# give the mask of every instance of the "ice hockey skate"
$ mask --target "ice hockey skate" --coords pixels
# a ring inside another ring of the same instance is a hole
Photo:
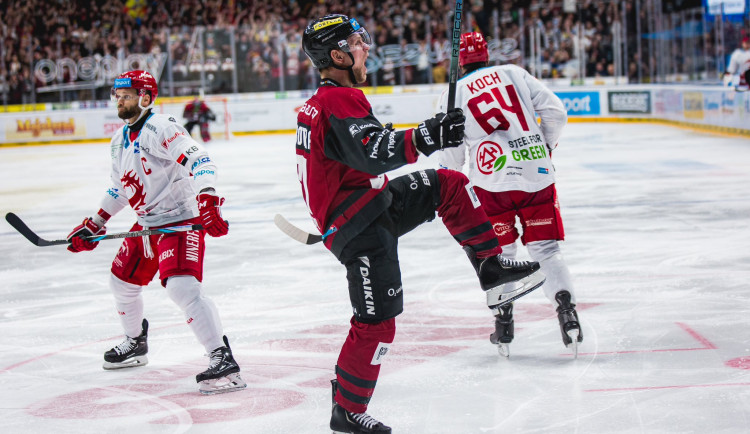
[[[495,332],[490,335],[490,342],[498,346],[498,353],[502,356],[507,358],[510,356],[509,345],[513,340],[514,336],[513,303],[508,303],[498,308],[499,313],[495,315]]]
[[[329,427],[335,433],[362,434],[390,434],[392,429],[381,422],[373,418],[366,413],[354,413],[347,411],[339,405],[334,400],[332,406],[332,415]],[[337,380],[332,380],[332,396],[334,399],[337,389]]]
[[[583,341],[583,336],[575,307],[576,305],[571,303],[571,295],[567,290],[561,290],[554,296],[558,304],[557,311],[563,342],[566,347],[572,349],[575,359],[578,355],[578,344]]]
[[[473,249],[469,246],[465,246],[464,249],[476,271],[480,281],[480,285],[486,294],[488,307],[497,313],[497,309],[501,306],[506,305],[540,287],[545,281],[545,276],[537,272],[540,268],[539,262],[529,261],[519,261],[507,259],[497,255],[481,259],[477,258]]]
[[[234,359],[226,336],[222,336],[225,345],[214,350],[208,355],[210,357],[209,368],[195,377],[200,386],[200,393],[208,395],[224,393],[236,391],[244,389],[247,385],[240,376],[240,368]]]
[[[145,317],[142,322],[142,333],[138,336],[134,338],[127,336],[122,343],[105,352],[103,368],[106,370],[110,370],[134,367],[143,366],[148,363],[146,355],[148,351],[147,339],[148,323]]]

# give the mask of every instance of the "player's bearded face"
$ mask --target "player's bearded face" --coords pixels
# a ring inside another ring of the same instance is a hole
[[[118,99],[117,103],[118,117],[124,120],[131,119],[135,117],[140,113],[140,109],[138,106],[138,102],[139,96],[135,93],[127,93],[123,92],[121,95],[118,91]]]

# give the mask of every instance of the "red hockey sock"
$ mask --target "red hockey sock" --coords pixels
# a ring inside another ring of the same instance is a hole
[[[349,412],[360,413],[365,412],[370,399],[374,391],[380,369],[380,364],[395,336],[395,322],[394,318],[375,324],[369,324],[358,322],[352,316],[350,331],[340,353],[336,368],[338,384],[335,401]]]

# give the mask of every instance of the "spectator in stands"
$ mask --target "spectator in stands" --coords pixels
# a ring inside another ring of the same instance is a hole
[[[10,75],[10,78],[8,82],[8,104],[21,104],[23,100],[23,90],[22,83],[18,79],[18,75]]]
[[[4,6],[0,35],[4,82],[28,68],[36,89],[55,83],[41,81],[33,73],[35,64],[44,58],[55,62],[67,57],[76,63],[86,57],[108,55],[123,59],[134,53],[167,53],[167,33],[171,44],[172,71],[176,82],[196,82],[208,63],[216,69],[217,83],[231,83],[232,70],[236,70],[239,77],[239,91],[260,91],[279,86],[279,65],[285,66],[286,89],[317,86],[309,83],[309,66],[293,38],[299,36],[307,17],[320,15],[335,9],[357,18],[373,31],[376,44],[370,56],[383,59],[383,46],[406,44],[425,44],[432,64],[425,68],[424,54],[408,59],[408,65],[402,66],[399,59],[391,59],[393,68],[386,81],[401,84],[401,67],[406,83],[427,83],[431,67],[438,83],[443,70],[442,62],[450,52],[450,30],[453,2],[440,0],[362,0],[357,2],[305,0],[294,1],[272,0],[265,2],[220,2],[205,0],[159,2],[144,0],[80,0],[60,1],[26,0],[22,2],[0,0]],[[561,4],[542,0],[478,0],[464,3],[465,23],[497,38],[512,38],[519,43],[529,27],[542,23],[541,49],[548,51],[549,74],[570,76],[579,69],[567,63],[577,59],[577,32],[583,29],[583,46],[590,76],[597,74],[599,61],[604,61],[604,74],[611,70],[613,50],[611,31],[615,21],[626,15],[627,61],[630,82],[640,78],[645,81],[654,75],[657,63],[648,61],[653,55],[643,43],[641,61],[637,57],[637,22],[648,23],[648,8],[640,7],[640,17],[636,17],[634,2],[579,2],[577,13],[564,13]],[[708,53],[716,52],[712,31],[699,48]],[[35,92],[36,99],[59,100],[59,92]],[[235,31],[236,59],[230,61],[229,31]],[[204,63],[199,60],[197,35],[205,35]],[[688,56],[685,61],[675,61],[684,72],[690,65]],[[287,50],[280,60],[272,58],[279,48]],[[298,80],[294,79],[294,54],[298,59]],[[205,26],[205,33],[195,31],[196,24]],[[65,82],[80,82],[78,75]],[[106,98],[108,88],[99,95]],[[433,42],[428,44],[427,31]]]

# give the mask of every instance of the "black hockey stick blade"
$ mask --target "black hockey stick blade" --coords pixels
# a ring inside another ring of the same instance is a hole
[[[33,244],[42,247],[63,244],[68,244],[68,240],[61,240],[49,241],[41,238],[26,225],[18,216],[13,213],[7,213],[5,219],[12,226],[22,235],[26,238]]]
[[[150,235],[189,231],[198,231],[203,230],[202,225],[198,224],[192,225],[185,225],[154,229],[148,229],[103,235],[95,235],[84,237],[85,240],[95,242],[112,239],[117,239]],[[66,245],[70,243],[67,239],[57,240],[47,240],[40,237],[25,224],[18,216],[13,213],[6,213],[6,221],[33,244],[40,247],[56,245]]]
[[[291,238],[301,243],[309,245],[318,243],[323,240],[323,236],[310,233],[299,228],[294,225],[281,215],[277,213],[274,217],[274,223],[279,229]]]
[[[461,32],[462,10],[463,0],[456,0],[455,2],[454,17],[451,42],[452,42],[449,76],[449,88],[447,106],[448,111],[455,108],[456,89],[457,85],[459,61],[460,40]]]

